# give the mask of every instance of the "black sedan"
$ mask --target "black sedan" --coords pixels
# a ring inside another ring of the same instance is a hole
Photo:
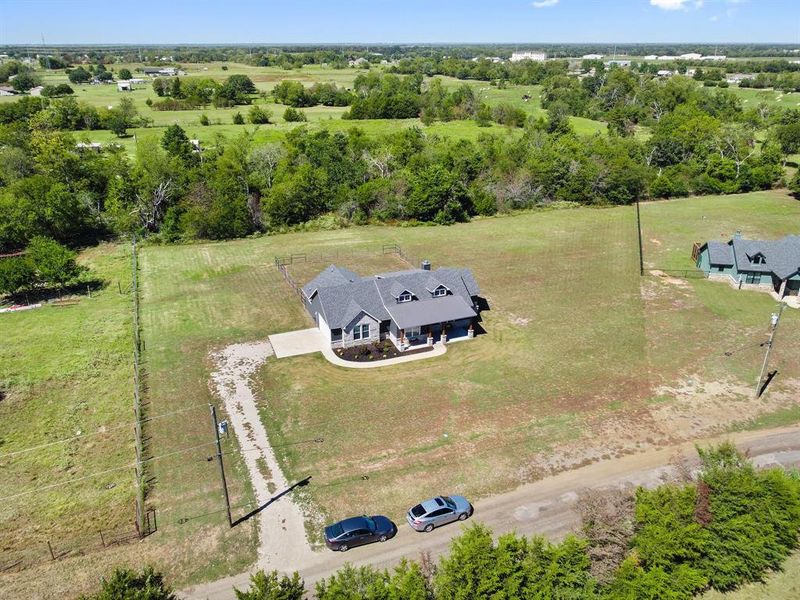
[[[397,531],[395,524],[385,516],[361,516],[346,519],[325,528],[325,538],[326,544],[331,550],[344,552],[350,548],[375,542],[384,542],[395,535]]]

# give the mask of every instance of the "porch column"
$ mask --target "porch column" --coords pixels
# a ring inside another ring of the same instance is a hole
[[[783,298],[785,295],[788,279],[784,279],[781,284],[779,293],[778,294],[780,298]]]

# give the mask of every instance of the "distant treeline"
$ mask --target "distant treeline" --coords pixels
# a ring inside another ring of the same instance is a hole
[[[780,182],[787,157],[800,151],[800,110],[775,110],[763,104],[745,109],[739,99],[726,90],[708,89],[689,78],[651,79],[643,87],[635,75],[617,68],[597,79],[550,78],[542,86],[546,115],[524,121],[520,136],[482,134],[476,141],[448,139],[426,134],[420,127],[401,127],[391,135],[369,137],[357,127],[337,133],[300,127],[288,132],[281,143],[256,146],[250,132],[198,152],[178,125],[169,126],[161,140],[140,139],[133,160],[119,147],[96,152],[81,146],[69,131],[90,125],[86,118],[136,119],[135,111],[125,115],[122,102],[108,118],[70,97],[59,99],[28,98],[0,105],[0,252],[24,248],[38,235],[73,246],[101,236],[136,232],[169,241],[194,238],[223,239],[296,227],[336,227],[373,221],[454,223],[473,217],[554,204],[579,205],[629,204],[643,198],[742,192],[770,188]],[[419,77],[365,74],[357,83],[349,115],[353,118],[390,107],[429,119],[472,118],[481,123],[480,106],[467,85],[448,92],[435,81],[419,95]],[[578,136],[571,129],[569,114],[603,117],[609,121],[610,135]],[[652,134],[643,141],[633,135],[638,125],[649,125]],[[800,178],[792,183],[800,192]]]
[[[127,45],[84,46],[78,45],[56,46],[0,46],[0,53],[21,59],[34,54],[50,60],[54,66],[59,60],[64,64],[50,68],[61,68],[69,64],[79,64],[85,60],[110,64],[116,62],[138,62],[164,64],[164,57],[178,62],[208,62],[225,61],[286,66],[296,66],[300,64],[347,64],[348,60],[359,57],[378,61],[420,57],[440,59],[447,56],[467,59],[479,56],[496,56],[507,59],[514,51],[539,51],[555,58],[580,57],[584,55],[597,53],[612,57],[659,55],[677,55],[693,52],[709,55],[718,54],[733,58],[792,57],[798,58],[797,45],[783,44],[613,44],[551,44],[523,45],[516,44],[418,45],[373,45],[363,44],[341,45],[289,45],[281,46],[259,45],[198,46],[170,45],[149,46]]]

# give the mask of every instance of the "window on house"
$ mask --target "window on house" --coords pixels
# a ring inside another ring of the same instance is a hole
[[[744,281],[748,284],[760,284],[761,282],[761,274],[756,274],[750,273],[746,275],[746,280]]]
[[[421,327],[410,327],[405,330],[406,337],[415,337],[421,335]]]
[[[406,292],[398,296],[398,302],[408,302],[412,300],[412,296],[411,294]]]
[[[340,328],[336,328],[331,330],[331,340],[332,342],[336,342],[341,341],[342,337],[342,329]]]
[[[433,296],[435,297],[439,297],[444,296],[448,293],[447,292],[446,288],[442,287],[440,287],[435,290],[434,289]]]
[[[360,325],[356,325],[353,332],[353,339],[355,340],[368,339],[370,336],[369,328],[369,324],[362,324]]]

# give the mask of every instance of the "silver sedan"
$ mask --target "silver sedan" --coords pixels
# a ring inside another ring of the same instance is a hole
[[[417,531],[430,532],[436,527],[455,521],[465,521],[473,512],[473,506],[462,496],[439,496],[423,502],[410,509],[407,514],[407,520],[410,526]]]

